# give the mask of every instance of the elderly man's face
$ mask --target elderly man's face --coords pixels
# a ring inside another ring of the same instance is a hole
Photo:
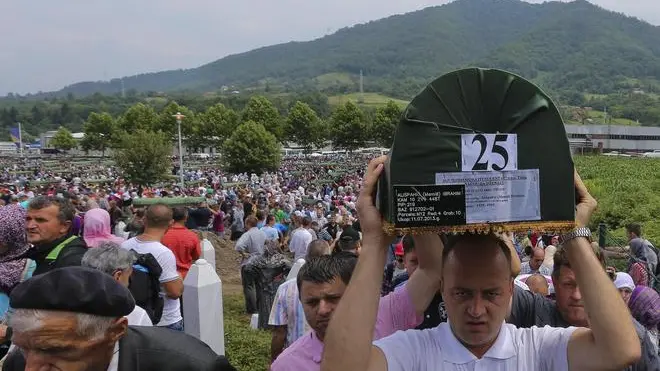
[[[445,302],[451,328],[457,338],[474,354],[480,357],[488,350],[497,337],[508,310],[513,291],[513,283],[510,265],[503,251],[494,241],[487,246],[476,246],[466,243],[460,243],[449,254],[443,268],[442,295]]]
[[[68,231],[70,226],[70,222],[62,222],[58,217],[59,211],[59,207],[55,205],[51,205],[40,209],[32,209],[28,208],[27,213],[26,220],[27,238],[29,243],[36,244],[51,242],[65,235]]]
[[[103,336],[96,338],[91,338],[79,335],[77,331],[77,320],[74,314],[66,314],[62,315],[48,315],[41,319],[41,326],[24,332],[15,331],[12,337],[13,342],[23,354],[26,362],[25,370],[99,371],[107,369],[112,358],[115,344],[125,333],[127,328],[127,319],[123,317],[117,320],[106,332]]]

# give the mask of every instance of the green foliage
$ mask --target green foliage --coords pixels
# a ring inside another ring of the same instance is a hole
[[[70,131],[64,127],[60,127],[55,134],[50,140],[48,144],[51,147],[62,150],[67,151],[71,149],[76,147],[77,144]]]
[[[270,100],[263,96],[252,96],[248,102],[242,114],[241,121],[243,123],[251,121],[262,126],[276,137],[281,142],[284,138],[284,131],[282,119],[277,109]]]
[[[113,157],[118,167],[122,169],[124,177],[129,181],[144,186],[148,186],[167,178],[167,174],[171,167],[171,160],[172,142],[170,136],[166,133],[150,131],[139,129],[129,134],[123,132],[120,137],[118,147],[114,150]]]
[[[323,143],[323,136],[325,133],[323,125],[321,121],[317,115],[307,103],[297,102],[289,112],[285,132],[286,138],[307,149],[309,149],[315,146],[320,147]]]
[[[250,316],[244,313],[245,308],[243,296],[241,294],[223,295],[223,297],[226,355],[229,361],[237,370],[246,371],[261,371],[269,369],[270,361],[270,353],[271,333],[264,330],[252,330],[250,327]]]
[[[198,124],[197,129],[193,132],[193,136],[199,137],[199,142],[204,145],[212,146],[216,148],[221,148],[225,140],[229,138],[239,124],[239,118],[237,113],[233,110],[224,106],[223,104],[219,103],[210,107],[203,113],[199,115]]]
[[[349,101],[344,104],[337,107],[333,113],[330,120],[330,131],[331,139],[335,148],[350,150],[354,150],[363,146],[367,139],[369,129],[364,112],[353,102]]]
[[[399,105],[393,101],[389,101],[386,106],[377,108],[373,122],[372,131],[374,140],[382,147],[390,148],[392,145],[396,129],[401,117],[402,111]]]
[[[93,150],[101,151],[104,155],[106,149],[110,147],[113,142],[116,138],[117,132],[117,128],[114,120],[112,116],[106,112],[98,114],[100,113],[91,112],[84,126],[84,131],[85,135],[81,142],[81,148],[86,151]]]
[[[605,156],[578,156],[574,159],[579,172],[590,192],[598,201],[598,208],[592,219],[592,225],[593,231],[601,221],[619,237],[624,237],[624,228],[626,224],[633,222],[643,223],[646,236],[657,245],[660,241],[660,176],[660,160],[651,158],[621,158]]]
[[[227,163],[229,171],[242,172],[250,172],[261,173],[268,170],[275,170],[279,167],[281,159],[281,147],[275,136],[264,128],[263,124],[258,124],[252,121],[248,121],[239,125],[230,138],[225,141],[222,152],[223,160]]]
[[[141,103],[137,103],[129,108],[118,120],[118,127],[125,132],[130,134],[139,130],[148,131],[153,131],[158,125],[158,116],[153,108],[153,107]]]
[[[178,133],[177,120],[174,116],[178,113],[180,113],[185,116],[181,121],[181,129],[183,138],[187,138],[192,134],[196,118],[193,112],[186,107],[180,105],[174,101],[171,101],[164,107],[158,116],[158,118],[152,130],[157,131],[161,131],[173,138],[177,138]]]

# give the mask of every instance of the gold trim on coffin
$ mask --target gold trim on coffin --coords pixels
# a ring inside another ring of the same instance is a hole
[[[427,233],[448,233],[452,234],[469,233],[480,233],[484,234],[492,232],[526,232],[530,230],[534,231],[558,233],[566,233],[575,229],[576,225],[575,221],[540,221],[536,222],[520,222],[498,223],[485,223],[451,226],[437,226],[398,228],[393,224],[385,221],[383,228],[386,233],[393,234],[398,231],[411,235]]]

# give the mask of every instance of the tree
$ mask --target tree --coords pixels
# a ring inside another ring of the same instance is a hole
[[[143,186],[148,186],[166,178],[168,172],[171,168],[171,162],[170,158],[172,151],[171,139],[166,133],[149,131],[139,129],[130,134],[123,133],[120,138],[118,147],[113,153],[114,160],[119,168],[121,168],[126,179],[131,182]]]
[[[337,107],[330,118],[331,133],[330,131],[331,139],[335,148],[350,150],[354,150],[364,146],[368,135],[368,127],[363,111],[354,103],[349,101],[344,104]]]
[[[158,121],[158,117],[153,108],[142,103],[137,103],[126,110],[122,117],[118,121],[118,128],[128,133],[133,133],[139,130],[150,131],[154,131]]]
[[[85,136],[81,142],[82,149],[86,151],[93,150],[97,150],[102,152],[103,157],[106,149],[110,147],[116,134],[117,129],[114,120],[110,114],[106,112],[100,114],[93,111],[88,117],[87,121],[84,125],[84,130]]]
[[[322,146],[325,132],[321,121],[315,112],[308,104],[298,101],[289,112],[285,129],[285,137],[308,150],[315,146]]]
[[[389,100],[385,106],[379,107],[376,111],[373,122],[372,133],[375,141],[382,147],[391,147],[393,142],[396,129],[401,117],[402,111],[400,107],[394,101]]]
[[[279,141],[283,141],[284,134],[282,118],[279,112],[270,100],[262,96],[252,96],[248,102],[242,114],[241,120],[242,124],[249,121],[253,121],[254,123],[263,125],[265,129],[272,133]]]
[[[50,146],[56,149],[67,151],[77,146],[77,144],[70,131],[64,127],[60,127],[52,138],[49,142]]]
[[[225,105],[219,103],[210,107],[203,113],[199,115],[199,130],[193,135],[202,137],[206,141],[206,145],[216,148],[221,148],[224,142],[229,138],[239,125],[239,118],[237,113],[233,110],[224,106]]]
[[[158,116],[158,118],[154,127],[154,131],[161,131],[168,134],[172,139],[177,138],[178,132],[177,121],[174,115],[180,113],[185,116],[181,121],[181,126],[182,136],[186,138],[193,133],[196,122],[194,113],[186,107],[178,104],[174,101],[171,101],[164,107]]]
[[[281,147],[275,136],[265,129],[263,125],[255,123],[251,121],[248,121],[239,125],[229,139],[225,141],[222,153],[230,171],[241,172],[250,172],[261,173],[268,170],[274,170],[278,168],[281,160]]]

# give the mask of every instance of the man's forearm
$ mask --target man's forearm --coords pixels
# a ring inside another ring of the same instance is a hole
[[[334,313],[324,341],[325,345],[321,370],[325,371],[342,370],[366,370],[368,366],[380,297],[380,287],[382,283],[383,269],[386,259],[386,250],[385,245],[379,246],[370,245],[366,241],[349,285],[344,294]]]
[[[283,351],[287,334],[287,326],[274,326],[272,334],[271,349],[271,363],[279,356],[279,354]]]
[[[435,293],[439,290],[441,277],[442,263],[442,254],[444,246],[440,237],[436,234],[428,234],[414,237],[415,247],[419,262],[419,266],[411,276],[406,286],[412,302],[418,315],[423,315],[433,299]]]
[[[566,243],[565,248],[572,268],[575,273],[577,284],[583,297],[585,308],[589,317],[590,325],[597,347],[601,350],[603,355],[615,354],[621,351],[621,347],[630,344],[635,344],[639,342],[636,332],[632,323],[630,313],[611,280],[609,279],[595,255],[588,240],[582,237],[578,237]]]

